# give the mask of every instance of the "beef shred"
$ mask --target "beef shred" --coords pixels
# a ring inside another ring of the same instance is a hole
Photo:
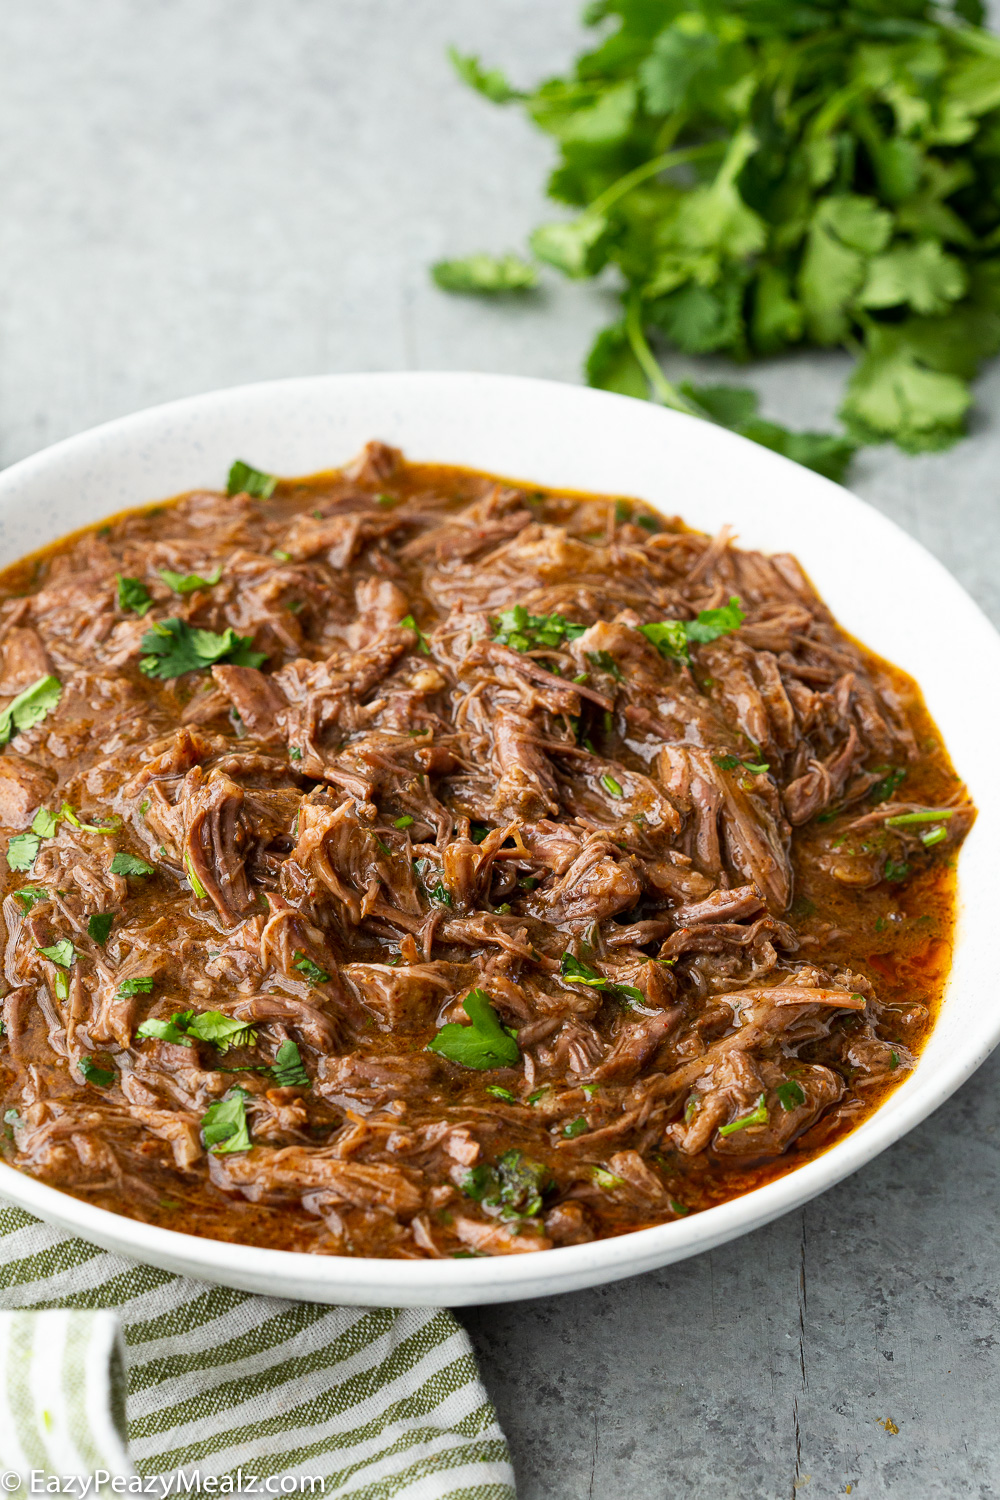
[[[711,1207],[786,1171],[852,1128],[913,1066],[947,973],[956,851],[974,815],[912,681],[849,639],[792,557],[739,550],[728,530],[710,539],[636,501],[537,490],[470,471],[412,464],[375,442],[348,469],[233,494],[195,492],[69,538],[0,577],[0,692],[9,738],[0,755],[0,814],[6,847],[2,1150],[11,1166],[117,1212],[216,1238],[324,1253],[418,1258],[523,1253],[619,1234]]]

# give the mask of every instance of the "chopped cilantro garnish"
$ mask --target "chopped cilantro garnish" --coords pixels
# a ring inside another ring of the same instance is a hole
[[[503,1153],[493,1165],[484,1163],[467,1170],[461,1185],[463,1193],[487,1207],[498,1210],[501,1218],[535,1217],[542,1211],[544,1195],[551,1183],[549,1171],[543,1164],[532,1161],[515,1148]]]
[[[203,1116],[202,1125],[202,1137],[206,1148],[214,1154],[228,1153],[249,1150],[251,1146],[245,1107],[248,1095],[240,1086],[234,1086],[224,1098],[212,1104]]]
[[[892,1050],[890,1053],[890,1070],[894,1070],[898,1068],[899,1062],[899,1057],[896,1051]]]
[[[155,867],[142,858],[126,851],[119,851],[113,856],[110,867],[111,874],[130,876],[144,876],[155,873]]]
[[[394,820],[393,826],[400,830],[404,830],[412,826],[415,820],[411,815],[403,815]]]
[[[191,1047],[192,1043],[186,1032],[186,1028],[195,1015],[193,1009],[173,1014],[170,1019],[151,1017],[141,1023],[136,1032],[137,1037],[161,1040],[176,1045]]]
[[[585,1117],[579,1116],[564,1126],[562,1133],[565,1137],[572,1139],[581,1135],[589,1130],[589,1124]]]
[[[706,644],[738,629],[745,617],[739,598],[733,594],[728,605],[715,609],[700,611],[694,621],[668,620],[639,626],[641,633],[668,659],[689,661],[689,643]]]
[[[299,1048],[293,1040],[285,1040],[279,1046],[271,1071],[279,1087],[295,1087],[306,1088],[310,1087],[310,1081],[303,1064]]]
[[[78,1059],[79,1070],[87,1083],[100,1088],[106,1088],[112,1085],[118,1076],[116,1071],[102,1068],[96,1064],[90,1056],[84,1055]]]
[[[303,752],[301,748],[297,746],[289,746],[289,758],[294,761],[301,761],[303,757]]]
[[[750,1113],[719,1127],[719,1134],[724,1137],[752,1126],[763,1125],[768,1122],[768,1113],[765,1094],[759,1096],[755,1109]]]
[[[559,613],[540,616],[530,614],[523,605],[517,604],[504,610],[491,622],[494,632],[492,639],[498,643],[506,645],[519,652],[559,648],[568,640],[578,639],[588,627],[567,620]]]
[[[183,862],[186,873],[193,892],[197,899],[207,899],[207,892],[205,888],[194,869],[192,859],[189,851],[185,851]]]
[[[128,998],[141,993],[151,993],[154,986],[154,978],[147,976],[137,976],[120,981],[117,991],[117,997]]]
[[[516,1096],[510,1091],[498,1085],[488,1085],[485,1090],[488,1094],[505,1103],[514,1104],[518,1103]]]
[[[443,1025],[429,1044],[427,1049],[459,1065],[479,1070],[513,1066],[519,1062],[521,1054],[516,1038],[503,1026],[487,995],[482,989],[475,988],[463,1000],[463,1008],[470,1019],[471,1025],[450,1022]]]
[[[238,459],[232,465],[229,472],[226,491],[230,495],[245,493],[254,498],[269,499],[277,485],[277,478]]]
[[[929,848],[944,841],[947,837],[947,831],[942,825],[928,829],[920,834],[920,839],[925,848]]]
[[[122,820],[117,814],[100,823],[87,823],[82,821],[71,805],[64,801],[55,821],[64,820],[72,826],[80,830],[109,835],[115,832],[120,828]],[[41,832],[40,828],[34,831]]]
[[[769,770],[769,763],[761,761],[751,762],[731,754],[712,756],[713,763],[722,769],[729,771],[744,770],[753,774],[763,774]]]
[[[418,626],[413,615],[409,613],[399,621],[400,625],[404,628],[410,629],[416,634],[418,648],[424,655],[430,655],[430,650],[428,639]]]
[[[571,983],[583,984],[593,988],[616,994],[634,1004],[645,1005],[645,997],[638,987],[613,981],[600,974],[598,971],[566,951],[562,956],[560,967],[560,975]]]
[[[33,888],[29,887],[12,892],[13,896],[20,902],[25,911],[30,911],[35,904],[50,899],[49,892],[40,887]]]
[[[234,1047],[254,1046],[258,1034],[252,1025],[214,1010],[198,1013],[191,1009],[180,1012],[174,1012],[168,1020],[161,1018],[149,1018],[137,1028],[137,1036],[157,1039],[190,1047],[192,1038],[214,1044],[222,1054]]]
[[[60,819],[58,814],[46,808],[39,808],[32,822],[32,832],[36,834],[41,838],[50,838],[56,833]]]
[[[185,595],[201,588],[207,588],[215,586],[219,581],[222,575],[222,569],[220,565],[210,574],[204,577],[195,573],[191,573],[184,575],[165,568],[158,569],[160,576],[172,591],[180,595]]]
[[[777,1085],[775,1091],[783,1110],[789,1112],[806,1102],[805,1092],[798,1083],[793,1080],[787,1080]]]
[[[12,871],[19,872],[30,871],[40,850],[41,838],[32,832],[13,836],[9,841],[6,857],[8,868]]]
[[[37,951],[47,958],[53,963],[65,969],[71,968],[76,958],[75,948],[71,940],[64,939],[52,945],[45,947],[39,947]]]
[[[877,804],[891,799],[907,776],[906,770],[902,768],[889,768],[887,772],[872,786],[867,795],[870,802]]]
[[[674,1213],[681,1217],[687,1216],[691,1211],[687,1206],[672,1197],[669,1201],[669,1205]]]
[[[606,671],[617,681],[623,681],[623,673],[614,658],[605,650],[586,653],[587,659],[594,667]]]
[[[139,661],[140,670],[149,677],[167,680],[223,662],[247,667],[260,667],[266,659],[266,654],[251,650],[252,637],[239,636],[230,626],[221,634],[208,630],[191,627],[179,618],[154,623],[142,638],[141,648],[146,654]]]
[[[622,1178],[599,1166],[594,1166],[591,1170],[592,1178],[596,1185],[606,1190],[623,1184]]]
[[[252,1025],[217,1011],[211,1010],[194,1015],[186,1027],[187,1033],[195,1038],[212,1043],[223,1053],[231,1047],[253,1046],[258,1036]]]
[[[88,920],[88,933],[92,940],[102,946],[106,944],[114,922],[114,913],[97,913],[91,915]]]
[[[140,616],[144,616],[152,606],[154,602],[145,585],[140,579],[116,573],[117,585],[117,600],[121,610],[134,612]]]
[[[453,903],[452,896],[444,882],[441,874],[437,867],[431,861],[422,859],[414,862],[414,867],[424,889],[430,899],[440,905],[451,907]],[[428,883],[429,877],[435,875],[434,885]]]
[[[621,785],[613,775],[606,773],[600,777],[600,784],[612,795],[618,797],[623,796],[623,790]]]
[[[685,630],[688,640],[697,644],[707,644],[722,636],[738,630],[746,616],[738,596],[732,595],[728,604],[719,608],[700,611],[694,621],[685,622]]]
[[[330,974],[306,956],[302,950],[295,950],[293,966],[296,970],[304,974],[311,984],[316,985],[327,984],[330,980]]]
[[[0,745],[6,744],[15,730],[19,732],[28,730],[43,720],[59,703],[62,693],[62,687],[58,678],[50,674],[41,678],[14,698],[0,715]]]
[[[906,879],[911,872],[911,867],[906,861],[898,862],[888,858],[884,868],[884,879],[890,883],[900,883]]]

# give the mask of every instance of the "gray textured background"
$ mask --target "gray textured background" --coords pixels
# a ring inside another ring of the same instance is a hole
[[[243,381],[310,372],[426,368],[508,371],[575,381],[592,331],[606,318],[606,293],[551,280],[537,298],[502,308],[444,296],[427,283],[426,263],[444,253],[520,246],[530,225],[551,214],[540,193],[551,149],[517,114],[495,110],[457,86],[442,57],[449,40],[504,64],[525,82],[561,65],[577,47],[577,0],[86,0],[9,0],[0,7],[0,462],[11,462],[58,438],[154,402]],[[522,1500],[654,1500],[855,1496],[921,1500],[1000,1493],[997,1064],[995,1059],[928,1123],[851,1180],[785,1220],[700,1259],[599,1291],[465,1315],[514,1451]],[[981,380],[974,435],[953,452],[911,460],[885,448],[865,452],[852,485],[937,554],[998,621],[1000,365]],[[800,426],[830,421],[847,363],[836,356],[777,361],[752,371],[770,414]]]

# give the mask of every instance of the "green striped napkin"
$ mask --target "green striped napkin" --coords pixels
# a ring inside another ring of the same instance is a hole
[[[258,1296],[181,1277],[133,1262],[59,1232],[0,1199],[0,1327],[0,1489],[17,1496],[6,1475],[30,1470],[170,1477],[147,1494],[198,1493],[191,1476],[218,1476],[215,1494],[237,1492],[321,1494],[328,1500],[514,1500],[513,1474],[506,1442],[480,1380],[467,1336],[448,1310],[389,1310],[323,1306]],[[27,1309],[63,1309],[41,1320]],[[124,1401],[120,1382],[124,1338]]]

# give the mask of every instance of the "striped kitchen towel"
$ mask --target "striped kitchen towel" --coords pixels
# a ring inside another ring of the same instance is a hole
[[[127,1260],[45,1225],[0,1199],[0,1310],[64,1309],[56,1319],[0,1316],[0,1485],[7,1495],[20,1493],[8,1475],[20,1475],[27,1495],[29,1471],[128,1474],[125,1491],[160,1495],[245,1493],[322,1495],[327,1500],[515,1500],[508,1445],[481,1383],[466,1333],[447,1310],[391,1310],[325,1306],[268,1298],[199,1282]],[[123,1335],[127,1449],[121,1440],[124,1415],[115,1373],[120,1366]],[[114,1309],[117,1325],[103,1311]]]

